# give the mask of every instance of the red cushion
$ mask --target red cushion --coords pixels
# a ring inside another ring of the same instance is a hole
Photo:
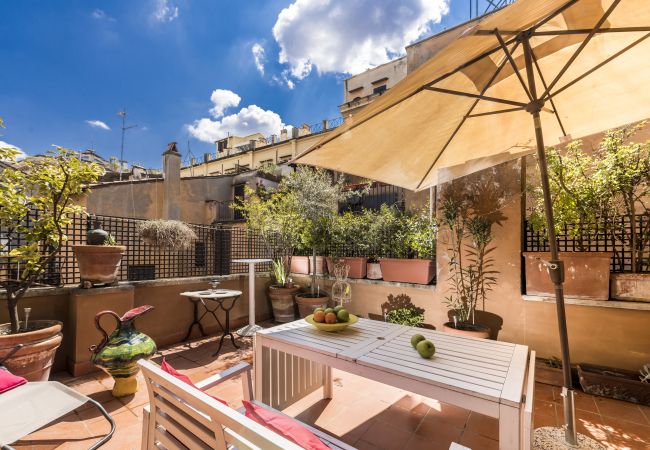
[[[7,370],[0,368],[0,394],[27,383],[26,379],[22,377],[14,375]]]
[[[198,390],[200,390],[190,379],[189,377],[179,372],[175,369],[163,358],[160,368],[165,372],[171,375],[181,381],[193,387]],[[206,393],[206,394],[227,406],[229,406],[227,402],[215,396]]]
[[[330,448],[318,439],[319,438],[297,421],[283,414],[268,410],[244,400],[243,404],[246,410],[245,416],[249,418],[291,441],[305,449],[310,450],[330,450]]]

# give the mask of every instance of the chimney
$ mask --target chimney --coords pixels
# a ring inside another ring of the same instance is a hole
[[[271,143],[274,144],[278,142],[277,139],[277,135],[273,134],[271,136]]]
[[[286,128],[283,128],[280,133],[280,141],[286,141],[288,138],[288,132]]]
[[[163,154],[163,167],[164,187],[163,210],[163,219],[180,220],[180,177],[181,155],[177,148],[176,142],[172,142],[168,144],[167,150]]]
[[[293,128],[292,129],[292,138],[294,139],[299,137],[301,135],[299,134],[300,130],[296,127],[295,127]]]

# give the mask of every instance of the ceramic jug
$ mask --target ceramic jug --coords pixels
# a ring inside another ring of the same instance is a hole
[[[113,377],[115,382],[112,392],[113,397],[120,397],[134,394],[137,390],[137,384],[136,375],[139,371],[138,360],[151,357],[157,350],[155,342],[149,336],[136,330],[134,324],[135,319],[153,308],[150,304],[129,310],[121,317],[113,311],[108,310],[97,313],[95,317],[95,325],[104,337],[99,344],[89,347],[92,354],[91,361],[98,367],[105,371]],[[111,315],[117,320],[117,327],[110,335],[101,327],[100,318],[105,315]]]

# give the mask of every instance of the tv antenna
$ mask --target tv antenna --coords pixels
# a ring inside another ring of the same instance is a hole
[[[126,126],[126,118],[127,114],[125,106],[124,108],[116,114],[122,118],[122,128],[121,126],[122,133],[121,138],[120,161],[119,159],[120,166],[119,181],[122,181],[122,177],[124,160],[124,148],[125,134],[126,130],[134,128],[138,126],[137,124]]]

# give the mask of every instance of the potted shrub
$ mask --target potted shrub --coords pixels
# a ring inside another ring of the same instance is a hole
[[[55,353],[62,340],[62,323],[51,320],[30,320],[27,328],[19,319],[18,305],[27,290],[36,285],[59,252],[62,243],[66,241],[66,227],[83,209],[74,203],[82,193],[103,174],[103,169],[96,164],[83,162],[77,159],[74,152],[59,147],[42,158],[20,162],[20,168],[9,167],[4,169],[0,181],[0,223],[3,229],[4,238],[0,243],[0,255],[4,258],[9,269],[7,279],[0,280],[0,284],[5,290],[10,323],[0,325],[0,360],[21,344],[21,348],[4,362],[10,371],[31,381],[48,380]],[[14,149],[0,149],[0,159],[14,161],[17,153]]]
[[[611,252],[589,252],[585,243],[597,232],[597,224],[602,213],[607,210],[609,203],[609,193],[602,177],[597,176],[599,155],[583,152],[581,140],[577,140],[568,144],[563,152],[551,147],[547,151],[549,177],[553,198],[553,210],[556,220],[556,233],[569,232],[577,244],[577,251],[560,253],[560,258],[564,261],[565,267],[564,291],[566,296],[595,300],[609,300],[609,280]],[[550,258],[549,252],[523,252],[526,281],[526,293],[530,295],[554,295],[554,287],[548,274],[546,263]],[[529,220],[535,231],[544,232],[545,224],[543,197],[540,187],[529,183],[528,190],[531,194],[531,212]]]
[[[197,238],[197,236],[193,229],[183,222],[175,220],[168,220],[157,219],[139,222],[136,226],[136,232],[139,236],[146,244],[157,247],[162,250],[178,251],[182,251],[190,249]]]
[[[381,257],[380,262],[382,276],[385,281],[391,281],[421,284],[429,284],[435,276],[435,264],[433,260],[435,253],[435,221],[426,215],[416,215],[396,212],[395,208],[384,209],[380,214],[384,215],[386,235],[382,244],[383,248],[382,255],[393,255],[395,258]],[[389,216],[389,209],[393,209],[394,217]]]
[[[305,221],[298,211],[295,195],[282,186],[278,189],[270,190],[259,186],[257,190],[246,188],[245,197],[233,207],[241,211],[246,221],[248,228],[259,236],[265,247],[267,254],[273,258],[272,273],[273,282],[268,291],[275,320],[279,322],[291,321],[294,317],[294,294],[299,291],[299,287],[292,284],[289,277],[295,261],[298,257],[294,256],[295,250],[303,244]],[[304,273],[308,273],[308,265]]]
[[[330,274],[334,274],[334,267],[335,263],[342,263],[349,267],[348,277],[355,279],[365,278],[367,268],[366,266],[367,258],[363,256],[353,256],[364,252],[367,247],[367,234],[368,227],[365,215],[354,214],[348,211],[343,214],[333,216],[328,231],[328,247],[330,250],[330,254],[327,258],[328,270]]]
[[[506,219],[500,210],[504,203],[506,191],[496,182],[484,177],[469,183],[466,178],[457,180],[447,185],[443,192],[441,221],[448,237],[450,294],[445,303],[452,309],[454,320],[443,325],[443,331],[478,338],[490,338],[490,328],[475,322],[475,309],[480,306],[484,309],[487,295],[496,283],[498,272],[493,269],[493,259],[490,255],[494,248],[491,244],[493,237],[492,229],[495,224],[500,224]]]
[[[295,319],[295,313],[294,296],[300,289],[299,285],[294,285],[291,281],[286,270],[286,266],[282,259],[273,260],[271,273],[273,280],[273,284],[268,289],[268,295],[271,301],[273,314],[275,322],[283,323],[290,322]]]
[[[612,273],[611,278],[611,297],[615,299],[635,301],[650,301],[650,259],[646,256],[650,245],[650,220],[647,200],[650,193],[650,140],[643,143],[634,143],[629,140],[636,132],[645,127],[646,121],[634,126],[608,131],[599,146],[596,175],[607,189],[609,204],[604,210],[603,218],[612,243],[622,243],[626,253],[629,257],[629,269],[623,253],[614,244],[614,267],[626,273]]]
[[[117,245],[113,237],[101,228],[100,221],[95,221],[95,229],[87,231],[86,245],[74,245],[73,250],[79,269],[82,288],[90,288],[97,284],[108,286],[117,284],[122,257],[126,250],[125,246]]]
[[[392,323],[406,326],[419,327],[424,323],[424,315],[420,312],[414,308],[398,308],[390,311],[386,314],[385,321]]]

